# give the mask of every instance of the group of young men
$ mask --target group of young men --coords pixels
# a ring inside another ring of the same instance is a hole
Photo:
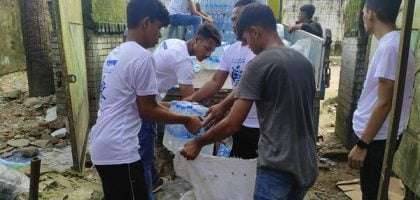
[[[232,22],[238,41],[226,49],[219,68],[211,79],[198,91],[193,91],[193,63],[190,56],[194,56],[200,61],[206,59],[221,43],[220,34],[214,26],[206,23],[199,27],[193,39],[186,41],[171,39],[162,41],[153,53],[148,50],[159,42],[160,29],[170,23],[170,14],[159,0],[131,0],[127,7],[127,31],[126,41],[112,51],[104,62],[101,89],[101,97],[97,121],[90,133],[90,151],[92,160],[101,178],[105,199],[153,199],[153,188],[159,181],[153,164],[154,156],[153,138],[156,132],[156,122],[184,124],[189,131],[194,133],[203,126],[213,125],[205,134],[187,143],[180,153],[189,160],[195,159],[203,146],[220,141],[232,135],[234,141],[231,157],[258,158],[258,163],[254,199],[303,199],[307,191],[314,183],[318,174],[313,106],[315,91],[314,73],[311,63],[300,53],[284,46],[276,30],[276,20],[270,7],[248,0],[238,0],[232,12]],[[381,164],[380,160],[387,124],[386,119],[389,109],[397,64],[399,33],[395,31],[395,22],[400,2],[394,1],[366,0],[364,12],[365,29],[379,39],[379,47],[371,62],[364,89],[354,116],[354,129],[360,140],[348,157],[350,166],[361,169],[362,190],[365,199],[372,199],[376,191],[377,167]],[[198,102],[211,97],[221,88],[229,75],[234,89],[225,99],[210,108],[205,125],[198,117],[173,114],[162,100],[168,90],[178,85],[184,100]],[[401,129],[405,127],[411,96],[412,78],[408,76]],[[299,24],[312,23],[306,20]]]

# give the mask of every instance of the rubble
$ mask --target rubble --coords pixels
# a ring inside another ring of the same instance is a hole
[[[7,147],[7,144],[3,142],[0,141],[0,150],[1,150]]]
[[[38,148],[34,147],[30,146],[32,147],[26,147],[21,149],[20,152],[21,152],[23,157],[30,158],[37,156],[39,153],[39,152]]]
[[[41,139],[40,140],[36,140],[33,142],[31,142],[31,146],[32,145],[42,148],[46,148],[50,143],[50,141],[49,140]]]
[[[15,90],[12,90],[8,92],[4,92],[0,93],[0,95],[4,100],[8,101],[17,99],[21,97],[22,91],[17,89],[13,89]]]
[[[53,138],[57,138],[61,139],[66,137],[67,132],[66,128],[62,128],[60,129],[59,129],[51,133],[51,136],[55,137]]]
[[[9,140],[7,143],[9,146],[18,148],[21,147],[25,147],[29,145],[30,143],[31,142],[27,139],[12,139],[14,140]]]
[[[56,107],[49,108],[47,111],[47,113],[45,119],[46,122],[51,122],[57,119],[57,107],[55,106]]]
[[[26,99],[25,100],[23,103],[24,106],[28,108],[32,107],[36,108],[40,108],[38,107],[42,106],[43,103],[39,98],[35,97],[31,97]]]

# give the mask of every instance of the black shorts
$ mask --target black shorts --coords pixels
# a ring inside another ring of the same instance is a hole
[[[126,164],[110,165],[95,165],[102,182],[103,192],[104,192],[105,200],[144,200],[148,199],[148,193],[147,188],[145,182],[144,174],[144,170],[142,162],[140,160],[133,163]]]
[[[258,152],[258,144],[260,133],[259,129],[257,128],[250,128],[243,126],[242,126],[240,130],[233,135],[233,145],[230,157],[235,157],[245,159],[249,159],[256,158],[258,155],[257,150]]]

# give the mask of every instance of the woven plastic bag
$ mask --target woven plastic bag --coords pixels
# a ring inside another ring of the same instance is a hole
[[[194,161],[187,160],[178,152],[177,152],[174,159],[174,166],[176,174],[192,184],[194,189],[193,190],[195,197],[195,199],[200,200],[252,200],[254,192],[256,173],[256,166],[257,162],[256,159],[249,159],[249,160],[234,158],[217,157],[201,153]]]

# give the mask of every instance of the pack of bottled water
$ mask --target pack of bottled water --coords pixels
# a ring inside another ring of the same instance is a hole
[[[185,144],[189,141],[201,135],[206,131],[202,128],[196,133],[191,133],[187,130],[183,124],[166,124],[165,127],[163,142],[164,146],[174,153],[182,149]],[[188,102],[184,101],[172,101],[170,104],[170,111],[182,115],[197,116],[204,117],[208,110],[208,108],[197,103]],[[206,145],[201,151],[206,154],[212,155],[213,149],[213,145]]]
[[[184,101],[172,101],[170,104],[170,111],[181,115],[193,116],[197,116],[204,117],[208,109],[208,108],[197,103],[188,102]],[[186,129],[184,125],[180,124],[169,124],[165,126],[168,132],[168,133],[178,138],[188,139],[193,138],[205,132],[203,128],[197,133],[191,133]]]
[[[184,125],[180,124],[167,124],[165,127],[165,131],[163,140],[163,144],[171,151],[176,152],[181,149],[189,141],[199,136],[204,134],[205,130],[206,129],[202,128],[196,133],[192,133],[187,130]],[[180,101],[172,101],[170,104],[170,111],[182,115],[195,116],[204,117],[208,110],[208,108],[197,103],[192,102]],[[231,148],[231,145],[225,144],[227,145],[221,144],[216,154],[219,156],[229,157]],[[213,145],[208,145],[203,148],[201,152],[207,154],[212,155],[213,151]]]

